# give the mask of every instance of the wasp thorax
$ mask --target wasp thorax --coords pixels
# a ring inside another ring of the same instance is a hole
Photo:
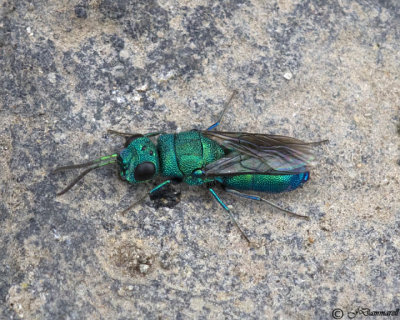
[[[118,156],[118,162],[120,170],[120,177],[130,183],[136,183],[150,180],[159,174],[159,162],[157,149],[153,142],[148,137],[140,137],[131,141],[129,145],[124,149],[121,152]]]

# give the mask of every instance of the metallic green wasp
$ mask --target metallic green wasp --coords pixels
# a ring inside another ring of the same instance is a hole
[[[308,167],[314,158],[311,147],[326,141],[307,143],[291,137],[265,134],[213,131],[219,124],[230,102],[236,93],[234,92],[227,103],[217,122],[205,130],[194,130],[177,133],[167,133],[159,132],[144,134],[125,133],[112,130],[110,132],[127,138],[125,147],[120,153],[107,156],[82,164],[59,167],[54,171],[82,168],[87,168],[78,176],[62,191],[58,195],[64,194],[89,172],[97,168],[112,164],[117,164],[121,178],[131,184],[147,182],[161,176],[165,180],[149,192],[150,196],[170,183],[184,183],[198,186],[202,185],[207,187],[210,193],[230,216],[246,240],[250,242],[248,238],[236,222],[229,209],[216,193],[214,187],[219,184],[225,191],[237,196],[253,200],[265,202],[272,206],[290,214],[294,213],[280,207],[258,196],[245,193],[243,191],[254,191],[272,193],[276,193],[294,190],[305,183],[309,178],[309,171]],[[159,136],[156,144],[150,138]],[[294,215],[307,218],[298,214]],[[132,206],[124,211],[130,210]]]

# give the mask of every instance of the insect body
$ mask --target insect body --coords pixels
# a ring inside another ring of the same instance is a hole
[[[309,174],[304,165],[305,160],[305,154],[294,153],[299,146],[303,147],[304,143],[292,138],[252,134],[216,132],[194,130],[173,134],[161,134],[158,139],[157,146],[147,137],[136,138],[117,157],[121,177],[132,184],[150,180],[160,175],[175,181],[181,181],[190,185],[199,185],[213,183],[218,183],[225,187],[240,190],[250,190],[274,193],[293,190],[308,180]],[[285,157],[284,151],[292,154],[286,156],[288,160],[283,162],[287,165],[289,160],[299,167],[278,171],[282,168],[273,168],[264,157],[249,156],[238,152],[236,148],[251,144],[250,139],[258,143],[251,152],[262,152],[262,147],[268,149],[272,148],[266,143],[272,139],[281,144],[273,149],[276,155],[271,160],[276,161],[275,157]],[[288,149],[282,144],[289,139],[292,143],[292,148]],[[218,139],[228,139],[226,145],[217,143]],[[300,158],[300,168],[298,159],[294,161],[294,155]]]
[[[293,213],[277,206],[270,202],[260,197],[243,193],[243,191],[256,191],[274,193],[294,190],[307,181],[309,177],[308,165],[314,158],[311,151],[312,146],[322,142],[312,143],[306,143],[291,137],[263,134],[212,131],[219,123],[226,108],[226,106],[218,121],[206,130],[194,130],[170,134],[156,132],[143,135],[110,131],[128,138],[124,149],[118,154],[103,157],[83,164],[61,167],[55,171],[78,168],[87,168],[59,194],[63,194],[79,181],[84,175],[96,168],[110,164],[117,163],[121,178],[132,184],[144,182],[160,177],[164,178],[163,182],[150,191],[150,195],[172,182],[182,182],[194,186],[205,185],[213,196],[231,217],[245,238],[249,240],[233,218],[228,208],[215,192],[214,185],[219,184],[228,192],[234,195],[254,200],[266,202],[279,209],[289,213]],[[159,136],[156,144],[150,138]]]

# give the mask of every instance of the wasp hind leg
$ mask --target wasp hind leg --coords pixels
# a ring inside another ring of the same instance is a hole
[[[207,131],[210,131],[217,127],[220,123],[223,117],[223,116],[230,105],[231,102],[237,93],[238,93],[237,90],[234,90],[227,102],[225,104],[224,108],[219,117],[217,122],[216,122],[208,128],[207,127]]]
[[[225,188],[225,191],[234,195],[252,200],[254,200],[264,202],[277,209],[284,212],[295,216],[301,218],[309,220],[310,218],[307,216],[292,212],[292,211],[285,209],[265,199],[254,195],[249,195],[238,191],[234,189]]]
[[[230,210],[225,204],[219,197],[212,188],[209,188],[209,190],[213,196],[216,200],[228,214],[231,219],[242,235],[249,244],[253,243],[249,240],[249,238],[248,237],[239,225],[233,216]]]

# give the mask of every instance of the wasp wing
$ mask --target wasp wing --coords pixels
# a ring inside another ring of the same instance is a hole
[[[211,163],[206,166],[204,172],[206,176],[221,176],[249,174],[267,174],[272,175],[293,174],[307,171],[307,166],[311,165],[314,158],[312,147],[326,141],[307,143],[291,137],[276,135],[245,133],[212,131],[201,131],[203,135],[217,142],[227,150],[225,157]]]

